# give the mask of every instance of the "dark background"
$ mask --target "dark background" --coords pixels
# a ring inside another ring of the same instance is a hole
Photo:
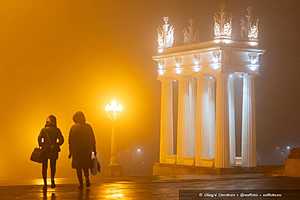
[[[199,27],[201,41],[212,40],[212,17],[221,5],[226,5],[226,10],[232,13],[234,22],[234,34],[239,34],[239,20],[248,5],[252,6],[261,23],[261,45],[266,51],[264,58],[264,65],[256,82],[257,124],[257,136],[259,164],[273,164],[280,163],[286,154],[286,145],[295,146],[300,145],[299,129],[300,93],[299,74],[300,70],[299,47],[299,20],[300,8],[297,0],[230,0],[226,1],[214,0],[173,0],[169,1],[113,0],[26,0],[12,0],[0,2],[0,118],[1,122],[0,141],[0,179],[14,179],[40,177],[40,166],[29,161],[29,156],[36,143],[36,138],[48,115],[54,113],[58,118],[58,124],[67,139],[73,113],[78,110],[85,111],[88,121],[94,126],[103,167],[108,163],[110,125],[103,110],[106,103],[115,97],[123,104],[125,109],[120,119],[117,131],[117,140],[126,175],[150,175],[153,163],[158,160],[159,140],[159,120],[160,88],[155,65],[151,58],[156,53],[156,27],[161,24],[161,16],[169,16],[175,26],[177,42],[181,37],[182,30],[188,19],[193,18]],[[64,177],[73,175],[67,158],[68,148],[66,140],[58,165],[58,177]],[[136,154],[136,148],[142,148],[142,154]]]

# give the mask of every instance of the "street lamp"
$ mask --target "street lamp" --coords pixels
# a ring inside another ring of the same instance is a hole
[[[111,130],[111,143],[110,162],[109,166],[110,170],[110,176],[120,176],[121,174],[121,168],[117,160],[117,155],[115,141],[115,123],[119,117],[120,114],[123,110],[123,106],[115,100],[113,100],[105,106],[105,110],[108,116],[112,123]]]

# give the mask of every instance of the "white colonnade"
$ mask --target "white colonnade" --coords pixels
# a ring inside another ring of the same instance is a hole
[[[152,59],[157,62],[158,76],[162,84],[161,126],[160,163],[221,168],[228,168],[233,166],[256,167],[256,151],[254,77],[259,75],[259,70],[263,62],[261,58],[265,51],[259,48],[259,19],[253,15],[252,9],[248,8],[241,20],[240,37],[236,38],[236,34],[233,34],[234,28],[231,15],[222,10],[215,13],[213,27],[213,40],[200,41],[197,29],[191,21],[183,30],[183,42],[175,43],[175,25],[165,16],[162,23],[157,30],[158,53]],[[164,170],[166,166],[158,167],[156,171]]]
[[[211,75],[202,75],[187,77],[181,77],[176,80],[178,85],[178,96],[174,96],[173,92],[174,90],[173,85],[175,80],[168,78],[161,78],[161,119],[160,154],[160,163],[186,165],[193,165],[206,167],[227,168],[239,164],[236,152],[235,102],[234,79],[241,77],[243,80],[243,97],[242,120],[242,152],[241,165],[245,167],[256,167],[256,148],[255,123],[254,80],[252,75],[245,73],[241,75],[219,73]],[[177,105],[177,113],[173,112],[174,104],[174,98],[178,98]],[[177,147],[174,149],[174,137],[176,137],[177,142]],[[177,117],[177,124],[174,124],[174,117]],[[174,126],[178,127],[175,134]]]

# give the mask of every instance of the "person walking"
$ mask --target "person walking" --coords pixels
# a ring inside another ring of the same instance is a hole
[[[41,148],[42,148],[43,152],[42,170],[42,174],[44,183],[44,187],[46,190],[47,186],[47,176],[48,164],[48,160],[50,160],[51,176],[51,188],[55,188],[56,187],[55,183],[56,163],[60,151],[60,147],[64,142],[64,138],[59,128],[57,128],[57,121],[55,115],[51,115],[47,118],[45,127],[42,129],[38,137],[38,143]]]
[[[72,168],[76,170],[79,183],[79,189],[83,189],[83,180],[82,171],[85,177],[86,183],[86,187],[90,187],[89,169],[91,169],[93,164],[92,158],[92,154],[96,155],[96,142],[94,133],[92,128],[87,122],[86,124],[86,119],[83,112],[80,111],[75,113],[73,117],[74,125],[71,127],[69,135],[69,158],[72,158]]]

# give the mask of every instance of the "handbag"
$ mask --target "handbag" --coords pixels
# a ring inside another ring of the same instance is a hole
[[[92,155],[92,163],[91,174],[95,176],[96,175],[101,172],[101,168],[100,164],[97,159],[97,158],[93,152]]]
[[[41,163],[46,159],[46,149],[39,147],[39,148],[38,147],[34,148],[34,149],[31,155],[30,160],[34,162]],[[46,136],[48,139],[49,141],[49,136],[47,132],[46,135]]]
[[[42,163],[45,158],[45,150],[41,148],[34,148],[34,149],[31,155],[30,160],[34,162],[41,163]]]

